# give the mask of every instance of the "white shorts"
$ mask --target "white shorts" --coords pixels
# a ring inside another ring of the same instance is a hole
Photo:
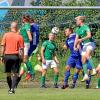
[[[47,69],[50,65],[51,67],[52,68],[56,68],[57,67],[57,63],[53,60],[46,60],[46,64],[43,64],[42,62],[42,68],[45,69]]]
[[[30,43],[24,43],[24,56],[27,56],[28,54],[28,53],[30,47]]]
[[[95,48],[95,43],[93,42],[88,42],[90,43],[85,43],[82,49],[81,54],[81,55],[85,55],[88,50],[92,51],[93,52]]]

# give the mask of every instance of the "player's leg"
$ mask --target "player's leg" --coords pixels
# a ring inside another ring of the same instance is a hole
[[[91,76],[91,70],[89,68],[88,71],[89,80],[86,80],[86,89],[89,89],[90,88]]]
[[[62,87],[62,89],[66,89],[69,85],[68,86],[68,81],[70,74],[70,68],[73,66],[75,66],[74,59],[71,57],[70,56],[66,62],[66,67],[65,71],[66,69],[64,76],[64,83]]]
[[[87,62],[86,64],[87,59],[86,50],[86,45],[83,49],[82,54],[81,58],[82,56],[82,64],[84,75],[83,80],[82,78],[82,82],[83,82],[89,79],[87,69]]]
[[[46,88],[46,86],[45,82],[47,69],[50,64],[50,63],[47,59],[45,64],[42,64],[42,71],[41,82],[41,86],[39,87],[43,88]]]
[[[9,91],[8,92],[11,90],[12,82],[11,73],[7,73],[7,78],[6,76],[7,80],[7,83],[9,87]]]
[[[53,68],[54,72],[54,88],[58,88],[58,84],[59,72],[56,62],[53,60],[51,62],[51,68]]]
[[[87,80],[86,81],[86,89],[89,89],[90,88],[91,76],[91,72],[92,68],[88,60],[87,60],[86,64],[87,62],[87,66],[88,72],[87,70],[89,79]]]
[[[32,75],[31,76],[32,81],[33,80],[35,75],[34,70],[31,63],[31,59],[30,59],[33,53],[37,46],[35,45],[31,45],[28,51],[28,55],[29,59],[28,58],[26,65],[27,63],[28,69],[28,71],[29,73],[27,73],[26,79],[28,75],[28,74]]]
[[[78,77],[80,70],[80,69],[75,68],[75,72],[73,78],[73,84],[72,82],[71,88],[75,88]]]
[[[11,62],[11,67],[12,77],[12,81],[11,90],[9,92],[10,94],[15,93],[15,90],[17,82],[19,69],[20,68],[19,63],[19,56],[17,55],[13,55],[11,56],[11,60],[10,64]]]
[[[75,65],[75,72],[73,76],[73,82],[71,88],[75,88],[78,77],[79,73],[82,68],[82,66],[81,57],[76,58],[74,59]]]
[[[46,81],[46,75],[47,69],[43,69],[42,71],[41,82],[41,86],[39,87],[43,88],[46,88],[45,79]]]
[[[100,64],[99,64],[96,69],[97,73],[97,84],[96,88],[99,88],[100,90]]]
[[[91,66],[93,71],[92,75],[95,75],[96,73],[95,65],[94,65],[92,56],[91,56],[93,51],[95,47],[93,43],[90,43],[92,44],[88,46],[87,49],[86,56],[87,54],[87,59],[89,62]]]
[[[7,79],[7,83],[9,87],[8,93],[11,89],[12,84],[11,71],[11,64],[8,56],[5,55],[4,58],[4,60],[5,72],[7,74],[6,81]]]

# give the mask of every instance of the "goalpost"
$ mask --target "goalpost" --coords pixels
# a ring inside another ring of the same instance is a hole
[[[61,34],[64,30],[65,28],[70,26],[74,28],[76,27],[74,18],[77,16],[81,15],[86,16],[86,22],[90,27],[94,36],[96,39],[98,47],[97,49],[97,53],[95,54],[100,60],[100,47],[99,43],[100,33],[100,6],[82,6],[84,7],[76,6],[8,6],[10,7],[2,6],[4,7],[0,7],[0,35],[1,35],[7,31],[9,30],[10,23],[15,20],[17,20],[19,24],[19,28],[21,24],[21,20],[22,16],[26,14],[35,19],[35,20],[38,24],[40,29],[40,40],[42,41],[47,35],[51,30],[52,27],[56,26],[60,28],[60,32],[57,37],[57,42],[59,46],[62,41],[63,43],[63,38],[64,38],[63,34]],[[6,11],[5,15],[3,15],[2,11]],[[61,54],[62,56],[62,52],[59,48]]]

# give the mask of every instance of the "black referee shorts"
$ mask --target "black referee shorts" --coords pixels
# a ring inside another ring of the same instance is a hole
[[[5,73],[12,73],[10,72],[15,73],[19,73],[20,66],[20,62],[19,55],[13,54],[9,55],[11,54],[8,55],[8,54],[4,56],[4,61],[5,69]]]

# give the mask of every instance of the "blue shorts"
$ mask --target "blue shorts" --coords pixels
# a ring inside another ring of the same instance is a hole
[[[35,49],[37,48],[37,45],[30,45],[30,47],[28,53],[29,58],[30,57]]]
[[[79,69],[79,70],[83,68],[82,67],[81,57],[73,58],[75,57],[70,56],[69,57],[66,62],[66,66],[69,65],[71,67]]]

